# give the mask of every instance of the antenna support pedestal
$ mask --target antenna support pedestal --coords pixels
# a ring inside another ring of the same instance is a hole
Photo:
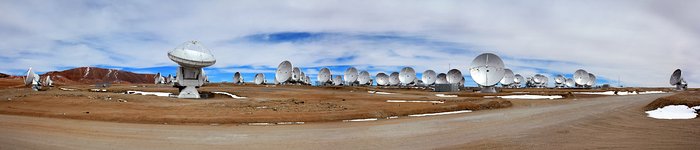
[[[184,98],[199,99],[200,97],[200,95],[197,90],[195,86],[187,86],[179,92],[178,98]]]
[[[497,93],[497,92],[494,86],[482,86],[480,93]]]

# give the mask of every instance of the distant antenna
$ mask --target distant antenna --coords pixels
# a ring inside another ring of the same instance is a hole
[[[589,87],[594,87],[596,83],[596,76],[594,74],[590,73],[589,74],[589,79],[587,83],[585,84]]]
[[[297,82],[301,80],[301,72],[300,68],[296,67],[293,67],[291,81]]]
[[[416,74],[414,69],[410,67],[405,67],[400,71],[399,76],[399,81],[404,85],[414,84],[415,83],[414,81],[416,78]]]
[[[385,86],[389,85],[389,76],[384,73],[378,73],[375,77],[375,79],[378,87],[379,86]]]
[[[342,76],[336,75],[333,79],[333,83],[336,87],[337,86],[343,85],[343,80]]]
[[[437,75],[436,78],[437,78],[435,84],[449,84],[449,82],[447,80],[447,74],[443,73],[441,73]]]
[[[675,90],[679,91],[683,91],[687,89],[687,82],[683,79],[681,70],[680,69],[676,69],[672,74],[669,81],[670,84],[676,86],[676,88]]]
[[[371,78],[369,72],[365,71],[361,71],[358,77],[358,83],[361,85],[367,85],[371,84]]]
[[[258,85],[266,84],[265,83],[265,77],[263,73],[257,73],[254,78],[254,83]]]
[[[573,77],[576,84],[576,87],[585,87],[588,82],[590,76],[587,71],[583,70],[584,69],[580,69],[576,71],[575,70]]]
[[[279,83],[279,84],[283,84],[288,82],[288,81],[292,80],[293,68],[291,62],[290,62],[286,60],[282,62],[281,62],[278,67],[276,71],[275,78]]]
[[[32,68],[30,67],[27,72],[27,74],[25,77],[25,82],[24,80],[25,85],[31,85],[32,89],[35,91],[37,91],[41,89],[41,84],[39,75],[33,72]]]
[[[352,67],[351,67],[347,69],[344,74],[344,79],[348,86],[349,85],[354,85],[356,82],[358,78],[358,70],[356,68]]]
[[[330,70],[328,68],[324,67],[319,72],[317,79],[319,83],[319,85],[323,86],[328,84],[332,83],[331,74]]]
[[[523,76],[519,74],[515,74],[514,77],[515,88],[520,88],[522,84],[526,82]]]
[[[242,77],[240,73],[241,72],[235,72],[233,78],[233,83],[236,84],[242,84],[244,82]]]
[[[483,53],[475,58],[472,62],[470,66],[470,73],[473,80],[478,84],[482,86],[481,93],[496,93],[494,86],[501,81],[505,74],[504,64],[500,57],[494,54],[490,53]]]
[[[398,72],[392,72],[389,77],[389,84],[392,86],[396,86],[400,84],[400,80],[399,78],[400,76]]]
[[[437,80],[437,75],[435,71],[431,70],[427,70],[423,72],[422,76],[422,80],[425,85],[431,85],[435,84],[436,78]]]
[[[511,86],[515,81],[515,76],[512,70],[508,69],[504,69],[504,77],[501,79],[500,84],[504,87],[511,87]]]

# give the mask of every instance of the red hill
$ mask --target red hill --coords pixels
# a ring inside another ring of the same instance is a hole
[[[62,71],[56,71],[48,72],[40,76],[44,79],[47,74],[51,76],[53,81],[57,83],[66,84],[84,84],[107,83],[105,82],[112,83],[153,83],[155,74],[140,74],[127,71],[123,71],[114,69],[108,69],[93,67],[80,67]]]

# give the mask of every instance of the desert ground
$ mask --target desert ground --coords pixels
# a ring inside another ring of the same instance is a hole
[[[614,96],[579,94],[574,92],[606,91],[611,89],[586,90],[576,89],[504,89],[498,94],[481,94],[466,90],[459,92],[438,93],[423,89],[356,87],[273,86],[213,84],[200,88],[203,93],[222,91],[246,98],[234,99],[225,95],[212,94],[211,98],[200,100],[179,99],[168,97],[124,94],[127,90],[178,93],[176,88],[163,85],[132,84],[116,85],[106,88],[104,92],[91,92],[93,85],[62,85],[43,91],[32,91],[28,88],[7,83],[0,90],[0,136],[0,149],[696,149],[700,148],[700,129],[700,119],[678,120],[661,120],[647,117],[644,111],[665,105],[697,101],[700,94],[697,90],[656,94]],[[562,95],[562,99],[526,100],[518,99],[502,99],[494,96],[519,94]],[[473,112],[436,116],[414,117],[407,115],[455,111],[472,109]],[[388,103],[387,100],[401,100],[432,101],[436,103]],[[670,91],[665,88],[628,88],[615,90],[638,91],[659,90]],[[376,117],[376,121],[355,122],[350,120]],[[434,94],[456,95],[458,97],[439,97]]]

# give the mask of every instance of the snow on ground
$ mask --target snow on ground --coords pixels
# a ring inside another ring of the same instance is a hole
[[[601,95],[616,95],[615,92],[616,91],[608,91],[604,92],[574,92],[574,94],[584,94]],[[619,95],[634,95],[639,94],[633,91],[620,91],[616,94]]]
[[[464,113],[473,112],[470,110],[459,110],[461,111],[456,111],[446,112],[432,113],[420,114],[408,115],[411,117],[416,117],[431,116],[446,115],[451,114],[455,114]]]
[[[659,119],[691,119],[696,118],[697,114],[697,110],[700,109],[700,106],[696,106],[691,108],[685,105],[670,105],[660,108],[655,109],[657,110],[645,111],[648,115],[648,117]]]
[[[507,99],[559,99],[564,98],[560,95],[548,95],[550,96],[542,95],[529,95],[525,94],[527,95],[512,95],[502,96],[498,96],[496,97]]]
[[[375,121],[379,119],[376,118],[368,118],[364,119],[357,119],[347,120],[343,120],[343,122],[360,122],[371,121]]]
[[[657,94],[666,93],[668,92],[658,91],[646,91],[644,92],[639,92],[639,94]]]
[[[230,96],[235,99],[244,99],[248,97],[240,97],[236,95],[225,92],[211,92],[217,94],[222,94]]]
[[[394,103],[437,103],[441,104],[445,102],[441,101],[432,101],[416,100],[388,100],[385,102]]]
[[[374,91],[368,91],[368,93],[373,94],[384,94],[382,95],[391,94],[395,94],[393,93],[384,92]]]
[[[173,94],[172,93],[158,92],[151,92],[135,91],[128,91],[125,93],[130,94],[135,94],[148,95],[152,95],[166,97],[168,97]]]
[[[459,97],[457,95],[453,95],[439,94],[435,94],[435,96],[440,97]]]

